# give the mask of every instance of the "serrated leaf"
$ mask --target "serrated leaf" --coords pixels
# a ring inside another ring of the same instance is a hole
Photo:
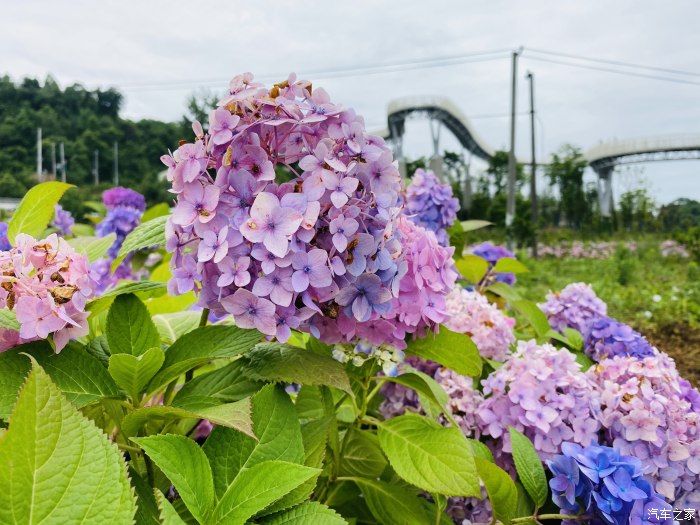
[[[200,322],[201,313],[194,311],[179,312],[153,315],[152,319],[160,336],[161,341],[167,344],[171,344],[181,336],[197,328]],[[149,312],[152,312],[149,307]]]
[[[342,365],[331,357],[317,354],[306,349],[275,343],[262,343],[255,346],[253,350],[241,358],[247,373],[255,379],[280,382],[293,383],[304,385],[321,385],[334,387],[353,395],[348,378]]]
[[[76,237],[67,241],[77,252],[86,255],[90,263],[94,262],[99,259],[105,257],[109,249],[115,241],[116,237],[116,233],[112,233],[104,237],[84,236],[80,237]]]
[[[240,471],[267,460],[280,460],[301,463],[305,458],[300,425],[288,394],[278,385],[268,385],[252,398],[252,412],[253,428],[257,441],[239,432],[222,427],[215,428],[205,443],[203,449],[211,464],[217,495],[221,496]]]
[[[512,453],[519,478],[535,504],[539,508],[545,504],[548,494],[548,486],[544,468],[537,452],[530,440],[515,428],[509,426],[509,432],[512,449]]]
[[[537,305],[535,302],[522,299],[520,300],[512,301],[513,307],[521,313],[532,327],[539,338],[546,337],[550,330],[550,326],[547,317]]]
[[[336,512],[323,504],[314,501],[310,501],[301,504],[286,511],[279,513],[260,522],[265,525],[347,525],[348,523],[345,519]]]
[[[418,393],[434,405],[440,411],[449,415],[449,411],[446,407],[449,397],[442,387],[431,377],[417,370],[412,371],[393,377],[386,376],[381,378],[385,381],[396,383],[411,389]]]
[[[165,225],[169,216],[161,216],[142,223],[133,230],[125,239],[118,253],[118,257],[122,257],[133,251],[137,250],[165,244]]]
[[[72,185],[56,181],[50,181],[35,185],[27,191],[12,216],[8,223],[7,236],[11,244],[14,245],[16,236],[21,233],[27,234],[38,239],[44,232],[54,216],[55,206],[63,195]]]
[[[0,462],[3,472],[0,478],[0,493],[4,502],[0,507],[0,523],[55,523],[68,524],[91,523],[131,523],[136,511],[135,501],[122,457],[117,447],[67,400],[38,364],[34,365],[21,391],[11,418],[9,428],[0,441]]]
[[[407,414],[384,422],[380,425],[378,434],[381,447],[395,472],[407,482],[429,492],[451,496],[477,496],[481,493],[472,451],[458,427],[447,428],[427,418],[413,414]]]
[[[211,471],[207,458],[196,442],[183,436],[167,434],[140,438],[132,438],[171,481],[190,512],[201,523],[205,522],[216,501],[214,491]]]
[[[126,294],[117,296],[111,306],[107,317],[106,334],[111,354],[128,354],[136,356],[143,354],[152,347],[160,347],[160,336],[144,304],[134,294]]]
[[[108,367],[110,354],[108,344],[105,336],[101,335],[91,340],[86,347],[86,351],[92,356],[99,360],[102,365],[106,368]]]
[[[161,370],[153,379],[148,387],[151,392],[177,378],[182,374],[193,368],[207,363],[214,359],[230,358],[249,351],[262,337],[258,331],[242,329],[231,325],[212,325],[198,328],[178,338],[167,350],[165,360]]]
[[[162,493],[159,489],[155,489],[156,501],[157,501],[160,515],[160,523],[163,525],[186,525],[185,521],[180,516],[172,505]]]
[[[462,375],[477,377],[481,374],[482,366],[482,360],[477,348],[469,336],[452,331],[441,325],[438,334],[428,333],[424,338],[409,340],[406,352],[410,354],[434,361]]]
[[[475,461],[479,476],[484,484],[496,518],[506,525],[510,524],[514,512],[517,506],[518,498],[516,486],[509,474],[493,463],[477,457]]]
[[[11,310],[5,309],[0,309],[0,328],[8,329],[12,330],[19,331],[20,325],[17,320],[15,312]]]
[[[121,430],[127,436],[135,436],[144,424],[156,421],[170,421],[180,419],[206,419],[217,425],[224,427],[235,429],[253,438],[255,437],[252,427],[250,402],[249,398],[233,403],[229,403],[193,410],[187,410],[172,406],[156,405],[137,409],[129,413],[122,421]]]
[[[474,231],[491,225],[494,223],[488,221],[482,220],[466,220],[461,222],[462,230],[466,232],[470,231]]]
[[[384,525],[430,525],[434,522],[428,517],[417,495],[411,490],[381,481],[357,477],[352,479],[360,489],[369,509],[378,522]]]
[[[164,360],[165,356],[163,350],[157,347],[152,347],[139,356],[123,353],[112,355],[109,359],[109,372],[119,386],[130,395],[131,399],[137,401],[140,399],[140,393],[150,380],[160,368]]]
[[[110,290],[103,293],[100,297],[89,302],[86,309],[91,312],[91,318],[98,314],[107,311],[117,296],[132,293],[136,295],[139,299],[144,300],[153,297],[158,297],[164,295],[167,291],[167,287],[165,283],[148,281],[140,281],[136,282],[129,282],[120,284]]]
[[[319,473],[319,469],[282,461],[266,461],[241,471],[228,488],[217,505],[209,521],[210,524],[233,525],[243,525],[253,516]]]
[[[483,278],[488,270],[489,265],[487,261],[481,257],[471,254],[466,254],[461,258],[456,260],[455,264],[457,269],[463,277],[472,283],[479,283]]]
[[[379,477],[387,466],[387,461],[381,449],[376,435],[372,433],[354,428],[351,428],[346,435],[343,444],[341,460],[339,468],[339,475],[347,477],[360,476],[371,478],[375,478]]]
[[[511,273],[515,274],[524,273],[529,271],[527,267],[515,258],[505,257],[498,260],[492,269],[493,273]]]
[[[132,466],[129,469],[129,476],[136,493],[137,501],[137,510],[135,520],[135,525],[160,525],[159,514],[159,507],[155,497],[153,489],[146,480],[141,477]]]

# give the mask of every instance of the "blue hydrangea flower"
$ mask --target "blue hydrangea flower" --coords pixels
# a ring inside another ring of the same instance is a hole
[[[642,335],[627,325],[609,317],[600,317],[591,323],[585,342],[585,351],[588,356],[597,361],[617,356],[630,356],[641,359],[655,354],[655,349]]]
[[[411,182],[406,191],[406,202],[407,214],[413,222],[434,232],[439,242],[444,246],[449,246],[449,237],[447,231],[456,219],[460,201],[453,197],[453,192],[450,185],[441,183],[434,172],[418,168],[414,174]]]
[[[484,259],[489,263],[489,267],[492,268],[500,258],[514,258],[515,254],[503,246],[495,245],[487,241],[472,247],[471,252],[476,255]],[[511,273],[496,273],[494,277],[496,281],[502,282],[509,285],[513,285],[516,281],[515,275]]]
[[[109,250],[109,255],[112,259],[116,258],[119,250],[125,238],[140,222],[141,212],[131,207],[117,207],[109,210],[104,220],[96,227],[96,234],[100,237],[104,237],[112,233],[116,233],[116,238]]]
[[[58,230],[61,235],[66,236],[72,234],[72,229],[75,223],[74,219],[70,212],[64,210],[60,204],[55,204],[55,213],[54,218],[52,224]]]
[[[5,222],[0,222],[0,251],[7,251],[11,249],[11,247],[8,236],[7,232],[8,228],[8,224]]]

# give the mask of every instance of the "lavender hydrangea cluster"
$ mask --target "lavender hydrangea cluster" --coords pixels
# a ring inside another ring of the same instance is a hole
[[[573,354],[565,350],[559,350],[548,344],[539,345],[533,340],[518,342],[517,350],[503,365],[482,381],[484,398],[476,413],[482,435],[491,436],[495,459],[506,468],[512,468],[511,449],[508,427],[513,426],[527,436],[531,440],[542,459],[550,459],[560,452],[561,443],[571,441],[585,446],[597,440],[597,433],[600,425],[593,415],[598,403],[592,380],[583,373]]]
[[[489,269],[493,268],[497,261],[502,258],[514,258],[515,254],[503,246],[493,244],[493,243],[487,241],[470,248],[471,253],[485,259],[489,264]],[[499,272],[492,275],[492,279],[496,281],[511,285],[515,284],[516,278],[513,273],[505,272]]]
[[[8,224],[5,222],[0,222],[0,251],[7,251],[11,249],[11,244],[10,244],[7,231],[8,231]]]
[[[569,284],[559,292],[549,292],[546,297],[546,302],[538,305],[547,316],[553,329],[561,332],[566,328],[571,328],[579,331],[585,336],[588,332],[592,322],[599,318],[607,315],[607,305],[599,298],[588,284],[580,282]]]
[[[700,395],[681,380],[672,359],[659,351],[654,355],[640,359],[630,356],[618,356],[604,360],[587,372],[587,376],[593,383],[601,404],[595,416],[604,430],[605,442],[613,446],[623,454],[633,455],[642,461],[644,475],[650,476],[656,491],[672,502],[688,499],[700,502],[700,414],[694,401]]]
[[[605,446],[591,445],[584,448],[575,443],[566,442],[561,445],[562,453],[546,462],[553,475],[550,484],[553,500],[563,513],[574,515],[581,514],[588,516],[587,523],[626,525],[630,523],[648,523],[652,515],[649,510],[657,509],[657,515],[663,510],[668,512],[669,518],[654,523],[673,525],[672,507],[656,493],[650,483],[644,478],[641,463],[637,458],[621,454],[613,448]]]
[[[265,334],[286,341],[290,328],[306,330],[332,344],[348,338],[348,334],[368,340],[380,333],[392,335],[392,325],[382,318],[391,313],[402,277],[408,271],[396,225],[399,208],[400,177],[390,150],[380,138],[366,134],[363,119],[352,110],[333,104],[325,91],[293,76],[269,89],[254,81],[250,73],[233,78],[227,95],[210,115],[208,134],[195,122],[195,142],[182,144],[174,153],[163,157],[177,202],[166,232],[174,276],[169,285],[173,294],[197,290],[200,304],[220,316],[232,313],[238,326],[258,329]],[[275,168],[289,171],[292,181],[277,182]]]
[[[587,355],[597,362],[609,357],[620,356],[630,356],[638,358],[653,356],[657,352],[644,336],[627,325],[609,317],[605,316],[590,322],[588,333],[585,340],[584,350]]]
[[[54,218],[52,222],[52,226],[55,227],[62,236],[67,236],[72,234],[72,229],[75,223],[75,221],[72,215],[69,211],[64,210],[60,204],[56,204]]]
[[[456,219],[459,208],[459,201],[453,197],[453,192],[450,185],[441,183],[433,171],[419,168],[415,172],[406,190],[406,205],[407,213],[412,221],[434,232],[439,242],[445,246],[449,245],[449,237],[447,231]]]
[[[508,317],[482,294],[459,287],[455,287],[446,298],[446,309],[448,317],[444,324],[448,328],[453,331],[469,335],[477,347],[482,356],[493,360],[502,361],[506,359],[509,351],[509,346],[516,340],[513,331],[515,319]]]
[[[126,236],[139,224],[146,205],[144,196],[130,188],[116,187],[105,191],[101,197],[108,211],[104,219],[96,228],[96,234],[100,237],[104,237],[112,233],[116,233],[116,239],[108,251],[110,258],[115,259]]]

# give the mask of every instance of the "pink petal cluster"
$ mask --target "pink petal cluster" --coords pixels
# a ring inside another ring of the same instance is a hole
[[[560,331],[566,328],[571,328],[580,331],[585,338],[592,322],[601,317],[607,316],[607,305],[596,295],[591,286],[585,283],[571,283],[559,292],[549,292],[546,297],[546,302],[538,305],[547,316],[553,329]]]
[[[482,294],[459,287],[455,287],[448,295],[446,299],[446,310],[448,317],[444,324],[448,328],[453,331],[469,335],[473,340],[482,356],[493,360],[502,361],[506,359],[509,351],[509,347],[515,340],[513,329],[516,320],[507,316]]]
[[[642,461],[644,473],[652,478],[656,491],[672,502],[690,500],[700,504],[700,412],[696,401],[700,394],[679,377],[674,361],[664,353],[658,352],[653,356],[640,358],[629,356],[618,356],[602,361],[587,372],[588,378],[592,381],[600,399],[600,409],[595,415],[605,431],[605,441],[623,454],[635,456]]]
[[[484,398],[476,413],[479,427],[483,436],[490,436],[495,458],[506,468],[512,467],[510,455],[511,449],[508,427],[512,426],[525,434],[532,442],[543,460],[550,459],[560,452],[561,442],[568,441],[578,443],[584,446],[597,442],[598,422],[593,416],[597,402],[592,380],[583,373],[573,354],[565,350],[559,350],[548,344],[539,345],[532,340],[518,342],[517,350],[507,359],[505,363],[482,382]]]
[[[13,346],[53,335],[56,351],[60,351],[70,339],[88,334],[86,302],[93,295],[96,284],[90,276],[87,257],[77,253],[66,241],[54,234],[42,240],[36,240],[29,235],[21,234],[16,237],[16,246],[8,251],[0,252],[0,307],[13,310],[20,325],[19,331],[0,330],[0,352]]]

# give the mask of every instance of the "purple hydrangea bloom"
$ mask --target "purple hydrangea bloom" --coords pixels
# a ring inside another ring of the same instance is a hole
[[[5,222],[0,222],[0,251],[7,251],[11,249],[11,245],[9,241],[7,232],[8,230],[8,224]]]
[[[601,317],[591,322],[585,341],[585,353],[595,361],[600,361],[606,358],[623,355],[641,358],[654,355],[656,351],[648,341],[639,333],[627,325],[608,317]]]
[[[630,523],[647,523],[651,518],[643,512],[655,504],[658,511],[671,511],[672,507],[656,494],[650,483],[644,478],[640,461],[634,457],[621,455],[615,448],[596,445],[590,445],[585,448],[576,443],[566,442],[561,445],[562,454],[546,461],[553,476],[549,483],[552,490],[552,499],[562,513],[575,514],[583,513],[589,516],[591,521],[619,525],[626,525]],[[657,522],[672,525],[673,518]]]
[[[59,231],[61,235],[66,236],[71,235],[73,226],[76,223],[70,212],[64,210],[60,204],[55,204],[55,213],[52,225]]]
[[[607,306],[595,293],[589,284],[582,283],[571,283],[559,292],[550,292],[546,298],[546,302],[538,305],[547,316],[552,328],[561,332],[566,328],[571,328],[579,331],[585,336],[588,332],[592,322],[601,317],[607,316]]]
[[[489,268],[493,267],[500,258],[514,258],[515,254],[503,246],[495,245],[487,241],[471,248],[471,253],[485,259],[489,264]],[[509,285],[515,284],[516,278],[514,274],[502,272],[494,274],[495,281],[502,282]]]
[[[146,204],[144,196],[137,192],[131,189],[123,187],[114,187],[103,192],[102,199],[104,204],[107,208],[109,210],[119,207],[127,207],[132,208],[141,212],[145,211]]]
[[[127,235],[140,223],[141,212],[131,207],[117,207],[108,211],[103,221],[98,224],[95,230],[98,237],[104,237],[112,233],[116,233],[116,238],[114,242],[110,247],[108,251],[110,258],[115,259],[122,244]]]
[[[418,168],[414,174],[411,182],[406,191],[406,200],[407,214],[412,221],[434,232],[439,242],[444,246],[449,245],[449,237],[447,231],[456,219],[459,206],[458,200],[454,198],[451,186],[440,182],[434,172]]]

